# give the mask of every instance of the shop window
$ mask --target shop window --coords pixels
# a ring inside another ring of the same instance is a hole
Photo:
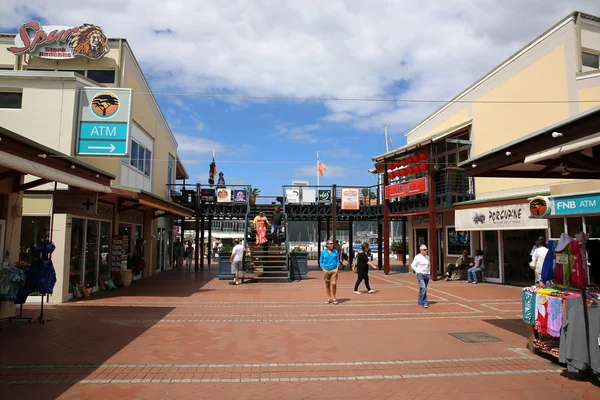
[[[49,238],[50,228],[50,216],[23,216],[21,222],[21,230],[20,261],[31,263],[31,255],[27,250],[33,245],[39,245],[45,238]]]
[[[109,84],[113,84],[115,81],[115,70],[87,70],[87,77],[99,83]]]
[[[132,140],[131,146],[130,159],[130,165],[136,167],[137,169],[138,149],[138,143]]]
[[[446,226],[446,241],[447,245],[446,247],[447,251],[446,255],[449,257],[459,257],[464,249],[471,253],[471,248],[470,231],[456,231],[454,226]]]
[[[597,54],[586,52],[582,52],[582,66],[598,69],[600,68],[600,56]]]
[[[586,232],[589,236],[590,239],[600,239],[600,216],[586,216],[585,219],[586,228]]]
[[[4,91],[0,90],[0,109],[22,109],[22,101],[23,93],[19,91]]]
[[[99,278],[110,277],[110,251],[111,229],[111,222],[101,222],[100,231],[100,247],[99,270]]]
[[[561,234],[564,232],[564,219],[562,218],[551,218],[550,221],[550,231],[551,229],[550,235],[552,239],[559,239]]]
[[[583,227],[582,218],[580,217],[570,217],[572,218],[567,218],[567,227],[568,233],[570,237],[575,237],[576,234],[583,232]]]
[[[175,160],[173,156],[169,154],[168,163],[168,167],[167,184],[169,185],[173,184],[174,166],[175,168]]]
[[[69,293],[73,293],[73,285],[77,285],[83,278],[82,272],[83,262],[84,234],[85,220],[77,218],[73,218],[72,220],[70,254],[70,278]]]
[[[85,269],[84,278],[86,287],[93,288],[97,285],[98,280],[97,273],[97,263],[99,259],[98,244],[98,236],[99,222],[94,220],[87,220],[86,239]]]

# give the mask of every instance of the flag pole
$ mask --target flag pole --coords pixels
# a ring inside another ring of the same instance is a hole
[[[319,164],[319,153],[317,150],[317,187],[321,186],[320,185],[320,181]]]

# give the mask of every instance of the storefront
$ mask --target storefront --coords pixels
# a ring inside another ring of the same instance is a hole
[[[455,213],[456,223],[455,227],[456,231],[470,232],[474,243],[475,250],[480,249],[484,251],[485,278],[488,282],[521,285],[533,282],[533,273],[528,265],[531,251],[538,237],[542,236],[546,238],[548,231],[548,221],[529,218],[529,206],[526,198],[522,199],[498,200],[493,203],[477,201],[457,204]]]

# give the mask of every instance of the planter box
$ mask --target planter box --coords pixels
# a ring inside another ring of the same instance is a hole
[[[290,252],[291,270],[294,276],[292,277],[295,279],[308,279],[308,266],[307,259],[308,253],[294,253]],[[299,269],[300,277],[296,276]]]
[[[230,262],[231,253],[219,253],[219,259],[218,257],[219,265],[219,273],[218,280],[233,280],[234,276],[231,270],[231,260]]]

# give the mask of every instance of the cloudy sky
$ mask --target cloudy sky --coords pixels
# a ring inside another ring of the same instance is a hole
[[[374,184],[377,180],[366,172],[372,165],[371,158],[385,151],[383,126],[388,124],[394,146],[405,144],[404,133],[438,107],[435,103],[408,103],[326,100],[331,99],[393,98],[437,100],[450,99],[517,50],[574,10],[600,15],[600,0],[588,0],[552,2],[541,0],[448,0],[444,1],[380,0],[301,0],[231,0],[167,1],[145,0],[104,0],[100,2],[30,0],[23,2],[0,0],[0,32],[15,32],[25,22],[36,19],[45,24],[72,25],[88,22],[101,26],[109,37],[124,37],[129,41],[138,59],[179,142],[179,153],[194,181],[206,182],[211,152],[216,151],[217,164],[229,184],[251,184],[262,189],[262,194],[279,195],[283,184],[290,184],[292,179],[305,179],[316,185],[316,152],[329,168],[320,184]],[[319,98],[319,100],[281,100],[268,97]],[[207,97],[202,94],[238,95],[243,97]]]

